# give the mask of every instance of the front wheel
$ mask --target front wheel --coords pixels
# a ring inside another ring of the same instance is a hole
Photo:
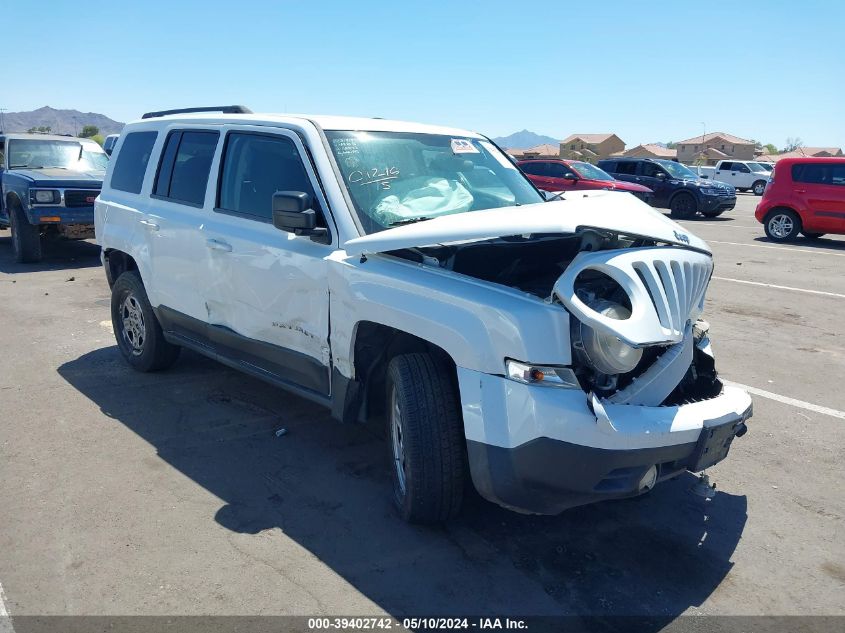
[[[392,466],[393,498],[404,520],[414,523],[441,523],[457,515],[462,503],[465,467],[464,434],[453,370],[447,364],[426,353],[413,353],[396,356],[392,359],[387,370],[387,404],[388,438]]]
[[[113,328],[118,346],[127,363],[136,370],[143,372],[150,372],[164,369],[172,365],[178,357],[181,348],[166,341],[161,328],[149,301],[142,281],[137,271],[127,271],[120,275],[112,288],[111,313]]]
[[[794,211],[787,209],[778,209],[770,213],[765,219],[764,228],[767,237],[774,242],[786,242],[794,240],[801,230],[801,223],[800,218]]]
[[[695,216],[697,209],[696,202],[692,195],[685,193],[679,193],[670,201],[670,210],[672,218],[681,219],[689,219]]]
[[[39,226],[30,224],[22,208],[17,205],[9,207],[9,215],[13,250],[15,261],[19,263],[35,263],[41,261],[43,255],[41,238]]]
[[[752,190],[754,194],[758,196],[762,196],[765,190],[766,186],[766,182],[761,180],[757,181],[753,184]]]

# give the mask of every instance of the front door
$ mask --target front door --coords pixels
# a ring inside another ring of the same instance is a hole
[[[327,207],[311,168],[301,158],[307,155],[298,136],[292,132],[280,131],[270,134],[259,128],[245,126],[227,132],[218,170],[219,177],[215,207],[203,227],[206,252],[203,265],[205,302],[210,337],[215,347],[224,355],[262,373],[322,395],[329,393],[329,311],[327,258],[333,250],[333,246],[276,229],[272,223],[272,196],[277,191],[302,191],[312,196],[324,227]]]
[[[668,207],[670,197],[675,187],[669,184],[670,176],[664,169],[657,164],[652,162],[642,162],[640,165],[640,175],[637,183],[652,189],[654,193],[654,200],[652,204],[658,207]]]
[[[581,181],[573,170],[565,164],[556,162],[548,162],[548,179],[553,191],[567,191],[588,188],[581,185]]]

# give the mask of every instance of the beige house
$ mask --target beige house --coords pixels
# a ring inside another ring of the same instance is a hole
[[[841,157],[845,156],[842,149],[837,147],[801,147],[793,151],[776,154],[762,154],[757,156],[755,160],[766,162],[777,162],[780,158],[803,157]]]
[[[642,158],[652,158],[672,160],[677,160],[677,150],[668,148],[655,144],[642,144],[621,153],[620,155],[625,157]]]
[[[720,160],[731,158],[739,160],[755,160],[755,145],[753,141],[741,138],[722,132],[716,132],[694,137],[676,143],[677,158],[680,162],[688,164],[714,165]]]
[[[560,143],[560,157],[565,159],[580,160],[592,163],[625,150],[625,143],[615,134],[609,133],[607,134],[574,134],[569,136]]]
[[[533,158],[560,158],[559,149],[558,145],[546,144],[543,144],[527,149],[507,149],[506,152],[518,160]]]

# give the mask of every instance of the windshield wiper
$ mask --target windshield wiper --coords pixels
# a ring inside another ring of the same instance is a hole
[[[562,199],[562,196],[567,192],[565,191],[561,191],[556,194],[550,198],[546,199],[546,202],[554,201],[560,199]]]
[[[431,217],[425,216],[416,217],[400,220],[390,223],[389,226],[391,227],[404,225],[411,224],[432,219]]]

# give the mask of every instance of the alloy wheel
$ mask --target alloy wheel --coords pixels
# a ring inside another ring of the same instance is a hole
[[[769,227],[770,231],[776,238],[785,239],[791,235],[794,229],[794,223],[792,218],[785,214],[778,214],[769,219]]]
[[[120,311],[120,315],[122,322],[122,334],[123,338],[130,348],[133,355],[137,356],[143,353],[144,347],[146,340],[146,328],[142,308],[136,297],[132,294],[128,294],[121,304]]]
[[[404,496],[406,492],[406,461],[404,443],[404,431],[403,426],[402,413],[396,388],[394,387],[391,392],[390,407],[390,421],[392,452],[400,495]]]

